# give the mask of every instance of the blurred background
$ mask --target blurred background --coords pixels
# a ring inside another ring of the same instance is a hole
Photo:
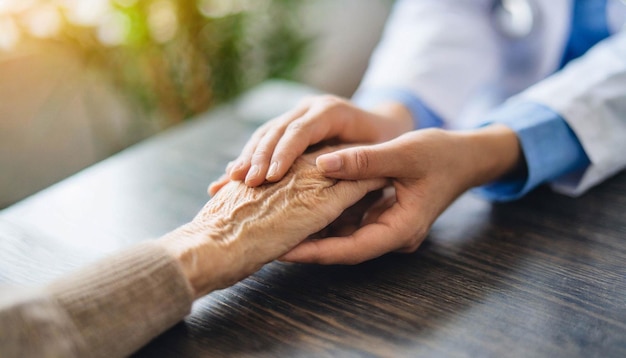
[[[390,0],[0,0],[0,209],[117,152],[140,140],[234,98],[244,91],[270,78],[279,78],[303,83],[325,92],[348,96],[356,89],[371,52],[378,40],[391,4]]]

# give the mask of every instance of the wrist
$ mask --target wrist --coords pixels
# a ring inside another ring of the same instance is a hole
[[[411,112],[403,104],[396,102],[385,102],[372,109],[371,112],[375,115],[376,119],[375,127],[379,137],[377,141],[381,142],[389,140],[414,129],[413,118]]]
[[[473,187],[482,185],[496,180],[516,171],[523,165],[523,157],[518,137],[514,131],[505,125],[495,124],[477,129],[463,132],[456,132],[461,136],[463,144],[462,150],[465,154],[465,162],[470,170],[468,177],[468,187]]]
[[[200,225],[194,221],[180,227],[160,238],[157,243],[166,249],[176,260],[180,266],[185,277],[192,288],[196,299],[214,290],[227,287],[237,281],[232,275],[235,271],[233,265],[235,261],[229,260],[230,245],[232,241],[229,234],[224,231],[209,225]]]

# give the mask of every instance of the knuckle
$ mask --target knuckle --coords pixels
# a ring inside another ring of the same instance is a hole
[[[357,171],[362,173],[367,171],[369,169],[370,163],[369,155],[363,150],[355,150],[353,153],[353,160],[355,167]]]
[[[306,95],[299,100],[296,107],[309,107],[312,102],[316,101],[319,96],[320,95]]]
[[[269,149],[263,148],[257,148],[257,149],[252,156],[252,161],[256,161],[268,159],[271,155],[272,153]]]
[[[271,120],[265,123],[257,129],[254,132],[251,137],[252,138],[257,139],[261,138],[271,129],[276,126],[276,124],[275,120]]]
[[[274,122],[269,130],[278,131],[282,131],[291,123],[299,118],[301,114],[301,110],[297,108],[289,111],[276,118]]]
[[[317,101],[318,105],[322,107],[322,109],[328,111],[333,110],[344,107],[347,103],[345,99],[339,97],[334,95],[323,95],[319,97],[318,97]]]
[[[306,96],[301,99],[297,105],[297,107],[302,108],[308,108],[313,106],[328,105],[332,105],[344,101],[342,98],[335,95],[329,94],[320,94],[318,95],[314,95]]]
[[[276,155],[279,159],[284,160],[292,161],[294,160],[302,154],[302,151],[297,150],[296,148],[290,147],[289,148],[285,148],[280,150]]]
[[[310,122],[298,120],[298,121],[291,122],[287,127],[286,131],[295,136],[305,133],[309,130],[310,126]]]
[[[335,102],[343,100],[339,97],[335,95],[329,94],[325,94],[320,96],[320,100],[330,102]]]

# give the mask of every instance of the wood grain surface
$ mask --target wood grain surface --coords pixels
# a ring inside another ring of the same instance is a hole
[[[408,255],[393,254],[356,266],[326,266],[272,263],[244,281],[197,301],[190,316],[137,353],[138,357],[350,356],[533,357],[626,357],[626,173],[622,173],[577,199],[563,197],[542,187],[518,202],[493,205],[467,193],[437,220],[426,242],[416,253]],[[254,127],[236,107],[224,107],[204,117],[174,129],[123,152],[0,213],[0,283],[33,284],[47,282],[61,274],[113,251],[145,239],[155,238],[192,218],[207,199],[206,185],[221,173],[226,163],[236,155]]]

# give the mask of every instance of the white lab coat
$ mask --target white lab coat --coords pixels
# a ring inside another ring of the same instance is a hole
[[[495,21],[494,0],[402,0],[397,2],[388,22],[381,41],[371,59],[370,65],[360,86],[362,90],[381,88],[409,89],[431,109],[443,118],[446,127],[452,129],[476,126],[487,111],[505,101],[529,100],[543,104],[560,113],[578,137],[592,164],[584,171],[552,183],[555,189],[570,195],[577,195],[626,167],[626,30],[621,30],[626,18],[626,4],[619,0],[608,0],[609,27],[615,35],[595,46],[586,54],[555,74],[568,39],[573,0],[525,0],[532,10],[532,25],[529,32],[518,38],[505,33],[502,23]]]

